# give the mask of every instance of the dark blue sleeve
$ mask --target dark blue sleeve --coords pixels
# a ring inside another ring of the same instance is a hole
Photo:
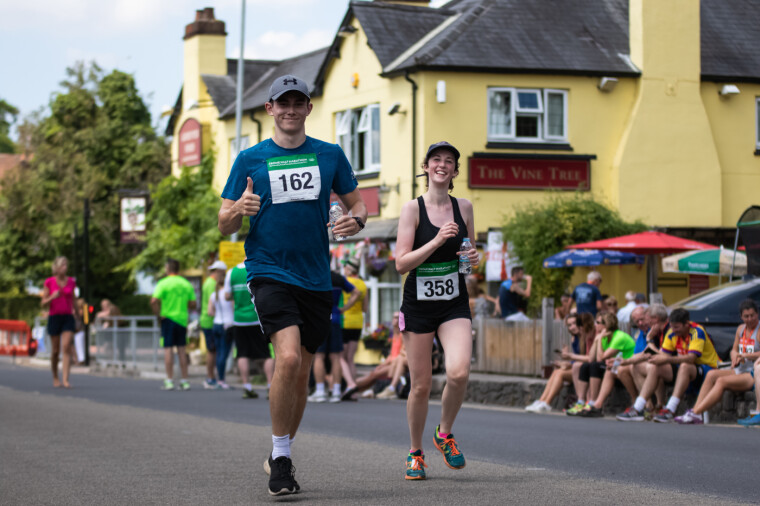
[[[577,286],[573,291],[571,296],[574,302],[575,301],[577,300]]]
[[[347,293],[351,293],[355,290],[355,286],[348,281],[344,276],[343,278],[343,291]]]
[[[499,289],[499,301],[500,309],[502,316],[505,312],[508,304],[509,291],[502,282]]]
[[[231,169],[227,182],[221,195],[222,198],[237,201],[242,195],[246,188],[248,173],[245,161],[245,151],[242,151],[237,157]]]
[[[336,169],[332,187],[337,195],[344,195],[350,193],[359,186],[350,164],[342,149],[337,144],[335,146],[336,150],[335,157]]]
[[[600,301],[602,298],[602,296],[600,291],[597,286],[593,286],[593,287],[595,298],[594,304],[596,304],[596,301]]]

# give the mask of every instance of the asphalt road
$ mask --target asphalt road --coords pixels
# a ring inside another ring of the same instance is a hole
[[[622,423],[609,419],[586,420],[550,415],[533,415],[514,410],[465,405],[453,429],[469,464],[461,472],[448,469],[431,443],[427,447],[428,481],[408,482],[402,478],[408,442],[404,401],[363,400],[355,403],[309,405],[292,452],[302,493],[278,501],[314,504],[607,504],[702,504],[757,503],[756,476],[760,431],[735,427],[658,425],[651,423]],[[266,477],[261,466],[271,447],[268,406],[264,399],[242,400],[239,391],[204,391],[197,380],[189,392],[162,392],[157,381],[73,375],[71,390],[53,389],[48,370],[13,365],[5,360],[0,361],[0,504],[252,504],[276,502],[266,494]],[[438,404],[432,402],[426,431],[432,432],[441,411]]]

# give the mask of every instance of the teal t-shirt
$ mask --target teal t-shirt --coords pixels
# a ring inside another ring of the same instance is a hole
[[[182,326],[187,327],[189,318],[188,309],[188,302],[196,300],[195,292],[191,283],[181,276],[177,275],[169,275],[162,279],[158,282],[154,291],[153,297],[161,301],[161,308],[160,317],[167,318]]]
[[[214,318],[208,314],[208,305],[211,295],[215,292],[217,283],[213,277],[208,277],[204,282],[202,286],[202,302],[200,322],[200,327],[204,329],[208,329],[213,327],[213,322]]]
[[[261,197],[258,215],[250,217],[250,230],[245,241],[246,264],[249,281],[256,277],[265,277],[314,291],[329,291],[331,287],[329,244],[327,227],[331,190],[338,195],[349,194],[358,186],[349,162],[339,146],[308,137],[302,145],[293,149],[282,148],[269,139],[241,152],[235,160],[222,195],[226,199],[237,201],[246,189],[248,176],[253,180],[253,192]]]
[[[623,353],[622,358],[626,359],[633,356],[635,347],[635,342],[630,335],[620,330],[616,330],[611,337],[606,337],[602,339],[602,349],[605,351],[610,348],[615,349]]]

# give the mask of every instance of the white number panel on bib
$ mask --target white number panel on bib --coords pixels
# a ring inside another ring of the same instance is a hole
[[[321,190],[321,179],[316,154],[305,154],[271,158],[267,160],[268,171],[273,204],[278,204],[299,201],[317,200]]]
[[[450,262],[423,264],[416,268],[417,299],[421,301],[447,300],[451,300],[459,296],[459,285],[458,260]]]

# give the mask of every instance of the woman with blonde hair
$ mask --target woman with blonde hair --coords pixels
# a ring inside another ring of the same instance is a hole
[[[49,314],[47,324],[47,329],[51,343],[51,366],[53,378],[53,386],[57,388],[62,386],[70,389],[69,377],[72,354],[71,346],[76,325],[74,315],[74,298],[76,285],[75,279],[67,275],[68,261],[66,257],[60,256],[53,261],[52,268],[53,275],[45,280],[40,304],[44,307],[49,305]],[[62,359],[63,365],[63,382],[58,379],[58,357],[62,350],[63,354]]]

